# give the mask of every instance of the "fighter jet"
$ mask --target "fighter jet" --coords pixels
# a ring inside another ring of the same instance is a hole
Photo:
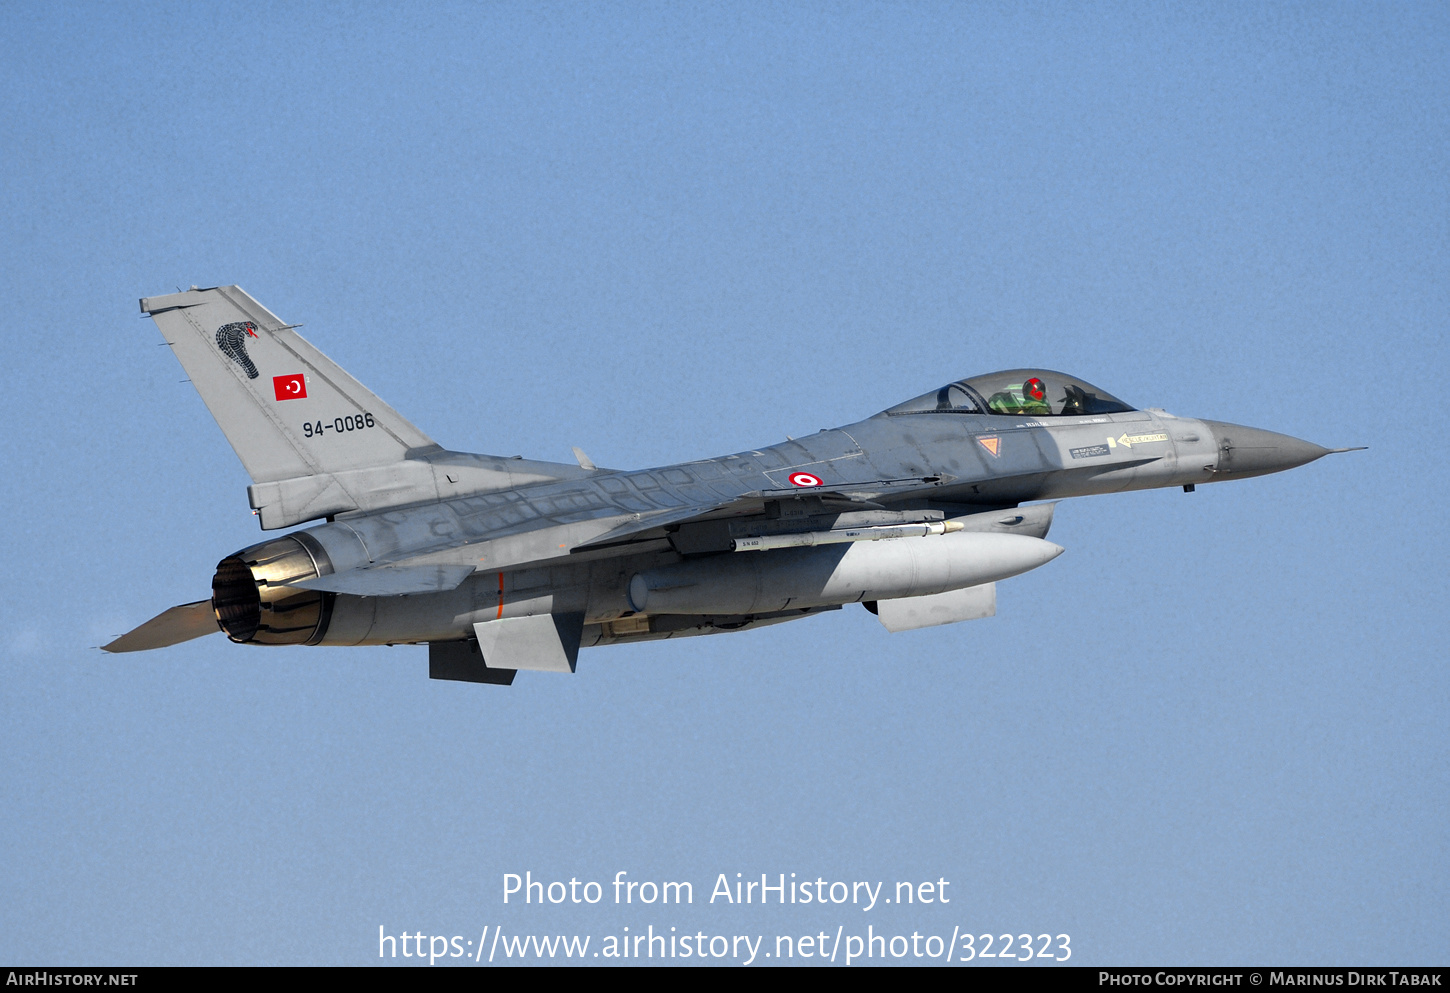
[[[242,645],[427,645],[430,677],[510,685],[518,669],[574,673],[580,648],[752,629],[861,604],[893,633],[994,615],[995,583],[1046,564],[1064,550],[1046,539],[1056,499],[1245,478],[1301,466],[1337,450],[1269,431],[1137,408],[1076,377],[1044,369],[1019,369],[960,379],[850,425],[736,454],[644,470],[599,469],[577,448],[575,465],[445,450],[235,285],[141,299],[141,310],[155,321],[252,479],[247,495],[263,531],[316,523],[227,555],[217,565],[209,599],[174,607],[103,647],[112,653],[156,649],[217,632]]]

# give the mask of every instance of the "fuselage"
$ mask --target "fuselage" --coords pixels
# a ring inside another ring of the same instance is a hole
[[[1039,368],[1010,369],[956,380],[851,425],[734,454],[636,471],[600,470],[576,448],[577,466],[449,451],[351,376],[238,286],[218,286],[141,299],[250,476],[247,499],[264,532],[324,521],[223,557],[213,577],[211,599],[175,606],[105,646],[109,652],[145,651],[224,631],[232,641],[250,644],[429,644],[430,676],[474,682],[508,682],[516,670],[574,671],[581,646],[741,630],[862,602],[892,633],[993,615],[996,583],[1040,566],[1063,551],[1045,538],[1059,498],[1215,481],[1279,471],[1314,460],[1330,450],[1284,435],[1136,408],[1076,376]]]
[[[311,594],[321,625],[305,639],[314,644],[369,644],[434,641],[460,637],[479,621],[546,613],[584,613],[586,645],[661,635],[645,627],[628,600],[630,577],[684,561],[668,526],[638,534],[629,544],[582,550],[578,547],[626,523],[677,510],[732,504],[758,494],[761,503],[833,493],[890,510],[939,511],[938,517],[963,518],[1032,501],[1213,481],[1233,453],[1224,425],[1142,409],[1114,413],[1055,417],[947,412],[882,413],[838,429],[720,457],[635,471],[605,471],[408,507],[347,516],[301,531],[311,562],[298,559],[297,568],[325,573],[392,565],[473,567],[474,573],[454,590],[394,597]],[[1240,428],[1257,436],[1294,442],[1284,436]]]

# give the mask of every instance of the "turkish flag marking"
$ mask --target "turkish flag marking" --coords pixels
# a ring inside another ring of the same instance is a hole
[[[273,378],[276,400],[280,401],[293,399],[306,398],[307,394],[304,374],[294,374],[285,376],[278,376]]]

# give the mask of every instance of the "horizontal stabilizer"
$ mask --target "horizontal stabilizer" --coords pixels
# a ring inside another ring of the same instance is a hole
[[[932,595],[888,599],[877,601],[875,611],[881,623],[889,632],[894,633],[994,616],[996,612],[995,582]]]
[[[211,600],[205,600],[173,607],[103,647],[106,652],[119,653],[149,650],[174,645],[220,631]]]
[[[384,566],[350,570],[286,584],[293,587],[364,596],[394,596],[453,591],[473,573],[474,565],[431,565],[407,567]]]

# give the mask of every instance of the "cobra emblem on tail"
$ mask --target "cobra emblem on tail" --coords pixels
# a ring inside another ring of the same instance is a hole
[[[246,336],[257,337],[255,324],[249,321],[226,324],[216,331],[216,341],[219,348],[245,371],[249,379],[258,379],[258,371],[246,352],[245,341]]]

